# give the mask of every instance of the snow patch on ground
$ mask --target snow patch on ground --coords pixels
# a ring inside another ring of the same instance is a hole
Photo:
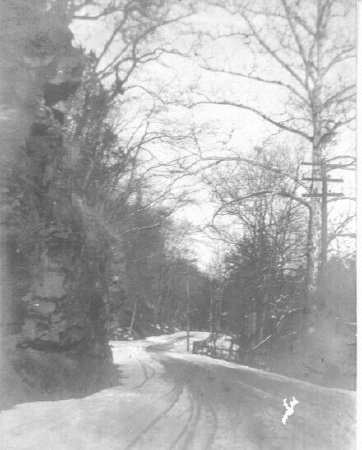
[[[203,366],[230,368],[238,371],[247,373],[260,375],[267,379],[285,382],[288,381],[292,381],[301,386],[309,387],[312,391],[314,389],[323,391],[339,393],[350,396],[351,398],[355,398],[355,392],[337,388],[326,388],[299,379],[287,377],[283,375],[244,365],[232,363],[224,360],[211,358],[207,356],[187,353],[181,354],[167,351],[163,353],[168,357],[181,360],[187,361]]]

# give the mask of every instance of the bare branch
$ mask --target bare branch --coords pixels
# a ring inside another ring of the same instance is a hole
[[[192,103],[189,107],[192,107],[203,104],[210,104],[235,107],[249,111],[254,113],[265,120],[281,129],[301,136],[311,142],[312,142],[313,138],[306,133],[298,129],[290,127],[286,125],[281,122],[276,121],[262,112],[253,107],[242,104],[229,101],[213,101],[209,100],[207,101],[200,101]]]
[[[205,70],[210,71],[216,73],[220,73],[233,76],[249,79],[255,81],[261,82],[267,84],[273,84],[287,89],[300,99],[303,103],[307,104],[307,99],[301,94],[291,85],[285,82],[278,80],[273,80],[260,77],[249,74],[233,71],[218,69],[202,65],[201,67]]]
[[[213,223],[215,218],[219,215],[221,211],[233,204],[238,203],[257,197],[269,195],[273,195],[292,199],[292,200],[296,201],[311,210],[311,206],[308,202],[301,198],[291,193],[284,191],[278,191],[270,189],[266,189],[251,193],[241,197],[236,197],[220,206],[214,214],[213,217]]]
[[[354,214],[347,217],[340,223],[338,225],[333,231],[333,232],[329,234],[328,238],[328,244],[334,240],[334,239],[338,238],[341,233],[342,235],[345,228],[346,228],[349,223],[350,223],[355,219],[356,215],[357,214]]]
[[[266,170],[277,174],[285,176],[291,179],[296,182],[300,182],[298,178],[282,170],[277,167],[272,167],[270,166],[251,159],[238,156],[225,156],[223,157],[202,157],[202,160],[208,161],[206,160],[214,161],[219,164],[220,163],[228,161],[234,161],[243,162]]]
[[[326,202],[329,203],[333,203],[339,201],[346,200],[353,201],[357,201],[356,197],[351,197],[343,196],[345,197],[340,197],[331,199]]]
[[[336,103],[340,103],[347,100],[351,100],[351,101],[355,98],[355,94],[352,95],[343,99],[339,98],[341,97],[348,92],[356,89],[356,88],[355,84],[346,86],[342,89],[331,96],[326,100],[324,102],[321,106],[321,108],[325,109],[329,107],[331,104]]]
[[[272,49],[260,35],[248,17],[244,14],[241,15],[247,23],[253,34],[257,40],[266,51],[272,56],[274,60],[278,62],[278,64],[290,74],[303,88],[305,88],[305,84],[298,74],[293,70],[291,68],[287,61],[285,61],[277,54],[276,50]]]

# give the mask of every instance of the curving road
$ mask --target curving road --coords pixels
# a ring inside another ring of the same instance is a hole
[[[185,333],[181,332],[168,336],[150,338],[144,341],[122,342],[112,342],[115,363],[119,364],[121,369],[121,384],[117,387],[101,391],[86,398],[49,402],[39,402],[22,404],[1,413],[1,427],[2,449],[66,450],[101,449],[145,449],[149,450],[178,449],[335,449],[341,450],[355,448],[355,394],[348,391],[322,388],[305,382],[196,355],[185,354]],[[283,401],[286,397],[288,408],[293,397],[298,401],[283,425],[282,419],[286,411]],[[192,339],[202,339],[206,333],[192,332]]]

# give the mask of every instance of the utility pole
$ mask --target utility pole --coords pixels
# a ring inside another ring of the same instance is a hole
[[[210,334],[212,337],[213,331],[213,319],[214,321],[213,314],[213,308],[214,304],[213,299],[214,295],[213,288],[214,290],[213,282],[212,280],[211,284],[210,293],[210,311],[209,315],[210,327]]]
[[[190,342],[190,292],[189,273],[189,267],[188,265],[187,271],[186,290],[186,298],[187,302],[186,306],[187,326],[187,352],[189,352]]]
[[[218,286],[217,291],[217,315],[216,334],[216,340],[217,340],[221,331],[221,323],[222,307],[221,290],[221,286]]]
[[[319,163],[309,162],[303,162],[302,165],[309,165],[313,166],[312,172],[314,176],[310,177],[304,177],[303,180],[312,181],[312,188],[315,182],[321,182],[321,193],[315,190],[308,194],[303,194],[303,197],[321,197],[321,251],[320,258],[319,281],[323,284],[325,280],[325,272],[328,254],[328,197],[343,197],[344,193],[330,192],[328,190],[328,183],[340,183],[345,180],[337,178],[332,178],[328,175],[328,171],[340,168],[341,169],[345,167],[343,164],[328,164],[325,158],[322,158]]]
[[[190,264],[191,264],[197,261],[196,259],[191,259],[193,260],[187,260],[187,265],[186,286],[186,309],[187,329],[187,352],[189,352],[190,348]]]
[[[321,226],[322,224],[321,237],[321,280],[324,280],[324,276],[325,268],[327,263],[328,245],[328,206],[327,202],[328,190],[328,183],[326,163],[324,159],[322,159],[321,164],[322,191],[321,210]]]

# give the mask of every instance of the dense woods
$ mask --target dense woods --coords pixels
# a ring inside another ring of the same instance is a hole
[[[1,147],[2,343],[2,390],[6,404],[27,399],[61,398],[85,394],[118,382],[119,375],[113,366],[108,340],[133,339],[188,328],[210,331],[209,347],[216,347],[219,336],[229,335],[240,362],[332,386],[355,388],[355,306],[354,188],[350,170],[355,166],[354,144],[355,86],[354,3],[348,0],[199,1],[149,0],[31,0],[1,0],[1,74],[2,90]],[[321,185],[336,175],[345,177],[345,195],[333,195],[334,185],[328,184],[328,194]],[[215,251],[213,257],[201,262],[199,240],[204,238]],[[243,139],[256,122],[256,132]],[[230,124],[224,119],[226,108],[230,113]]]

